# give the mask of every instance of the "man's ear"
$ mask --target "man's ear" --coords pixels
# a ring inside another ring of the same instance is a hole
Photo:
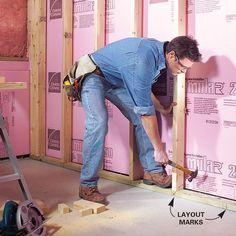
[[[173,51],[168,52],[166,55],[167,60],[170,61],[175,61],[176,60],[176,56],[175,51],[171,50]]]

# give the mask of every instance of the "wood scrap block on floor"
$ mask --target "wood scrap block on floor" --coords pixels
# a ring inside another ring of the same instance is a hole
[[[59,203],[61,204],[58,204],[58,213],[62,215],[65,214],[69,213],[71,210],[69,206],[63,203]]]
[[[79,209],[78,207],[78,211],[81,217],[82,216],[86,216],[94,214],[93,213],[93,209],[91,208],[81,208]]]
[[[86,208],[92,208],[93,212],[93,214],[98,214],[102,212],[106,211],[106,206],[103,204],[93,202],[89,201],[87,201],[82,199],[77,201],[76,201],[72,204],[76,207],[81,209]]]

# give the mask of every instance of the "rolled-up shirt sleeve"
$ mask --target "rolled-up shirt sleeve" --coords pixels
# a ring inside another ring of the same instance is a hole
[[[148,107],[143,107],[135,106],[134,108],[134,112],[139,115],[141,116],[144,115],[154,115],[155,113],[155,109],[153,105]]]

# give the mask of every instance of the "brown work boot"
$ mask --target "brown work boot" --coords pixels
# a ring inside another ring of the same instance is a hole
[[[148,185],[156,185],[163,188],[167,188],[171,187],[172,181],[172,176],[168,176],[166,172],[157,173],[145,172],[144,175],[143,179],[143,183],[147,184]]]
[[[103,203],[104,204],[106,200],[104,196],[99,192],[97,186],[90,186],[92,187],[82,186],[80,184],[79,191],[79,195],[82,199],[90,201],[99,203]]]

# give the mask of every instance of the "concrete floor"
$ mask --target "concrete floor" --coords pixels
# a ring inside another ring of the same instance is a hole
[[[174,207],[170,209],[168,205],[173,197],[168,195],[114,182],[109,180],[101,179],[99,183],[99,188],[102,193],[106,194],[109,204],[106,211],[100,214],[81,217],[76,211],[63,215],[59,215],[57,211],[57,204],[62,202],[72,206],[74,201],[78,200],[78,194],[79,172],[74,171],[32,160],[30,159],[18,160],[21,167],[33,198],[41,200],[45,202],[49,209],[48,217],[50,218],[47,224],[48,235],[63,236],[93,236],[97,235],[106,236],[176,236],[197,236],[201,235],[208,236],[212,235],[217,236],[236,236],[236,212],[226,211],[222,219],[216,217],[225,209],[222,209],[183,199],[174,197]],[[17,183],[12,181],[7,183],[0,183],[0,206],[7,200],[24,200],[20,189]],[[0,161],[0,176],[5,175],[10,173],[11,167],[8,161]],[[187,218],[187,214],[193,215]],[[215,220],[206,220],[216,218]]]

